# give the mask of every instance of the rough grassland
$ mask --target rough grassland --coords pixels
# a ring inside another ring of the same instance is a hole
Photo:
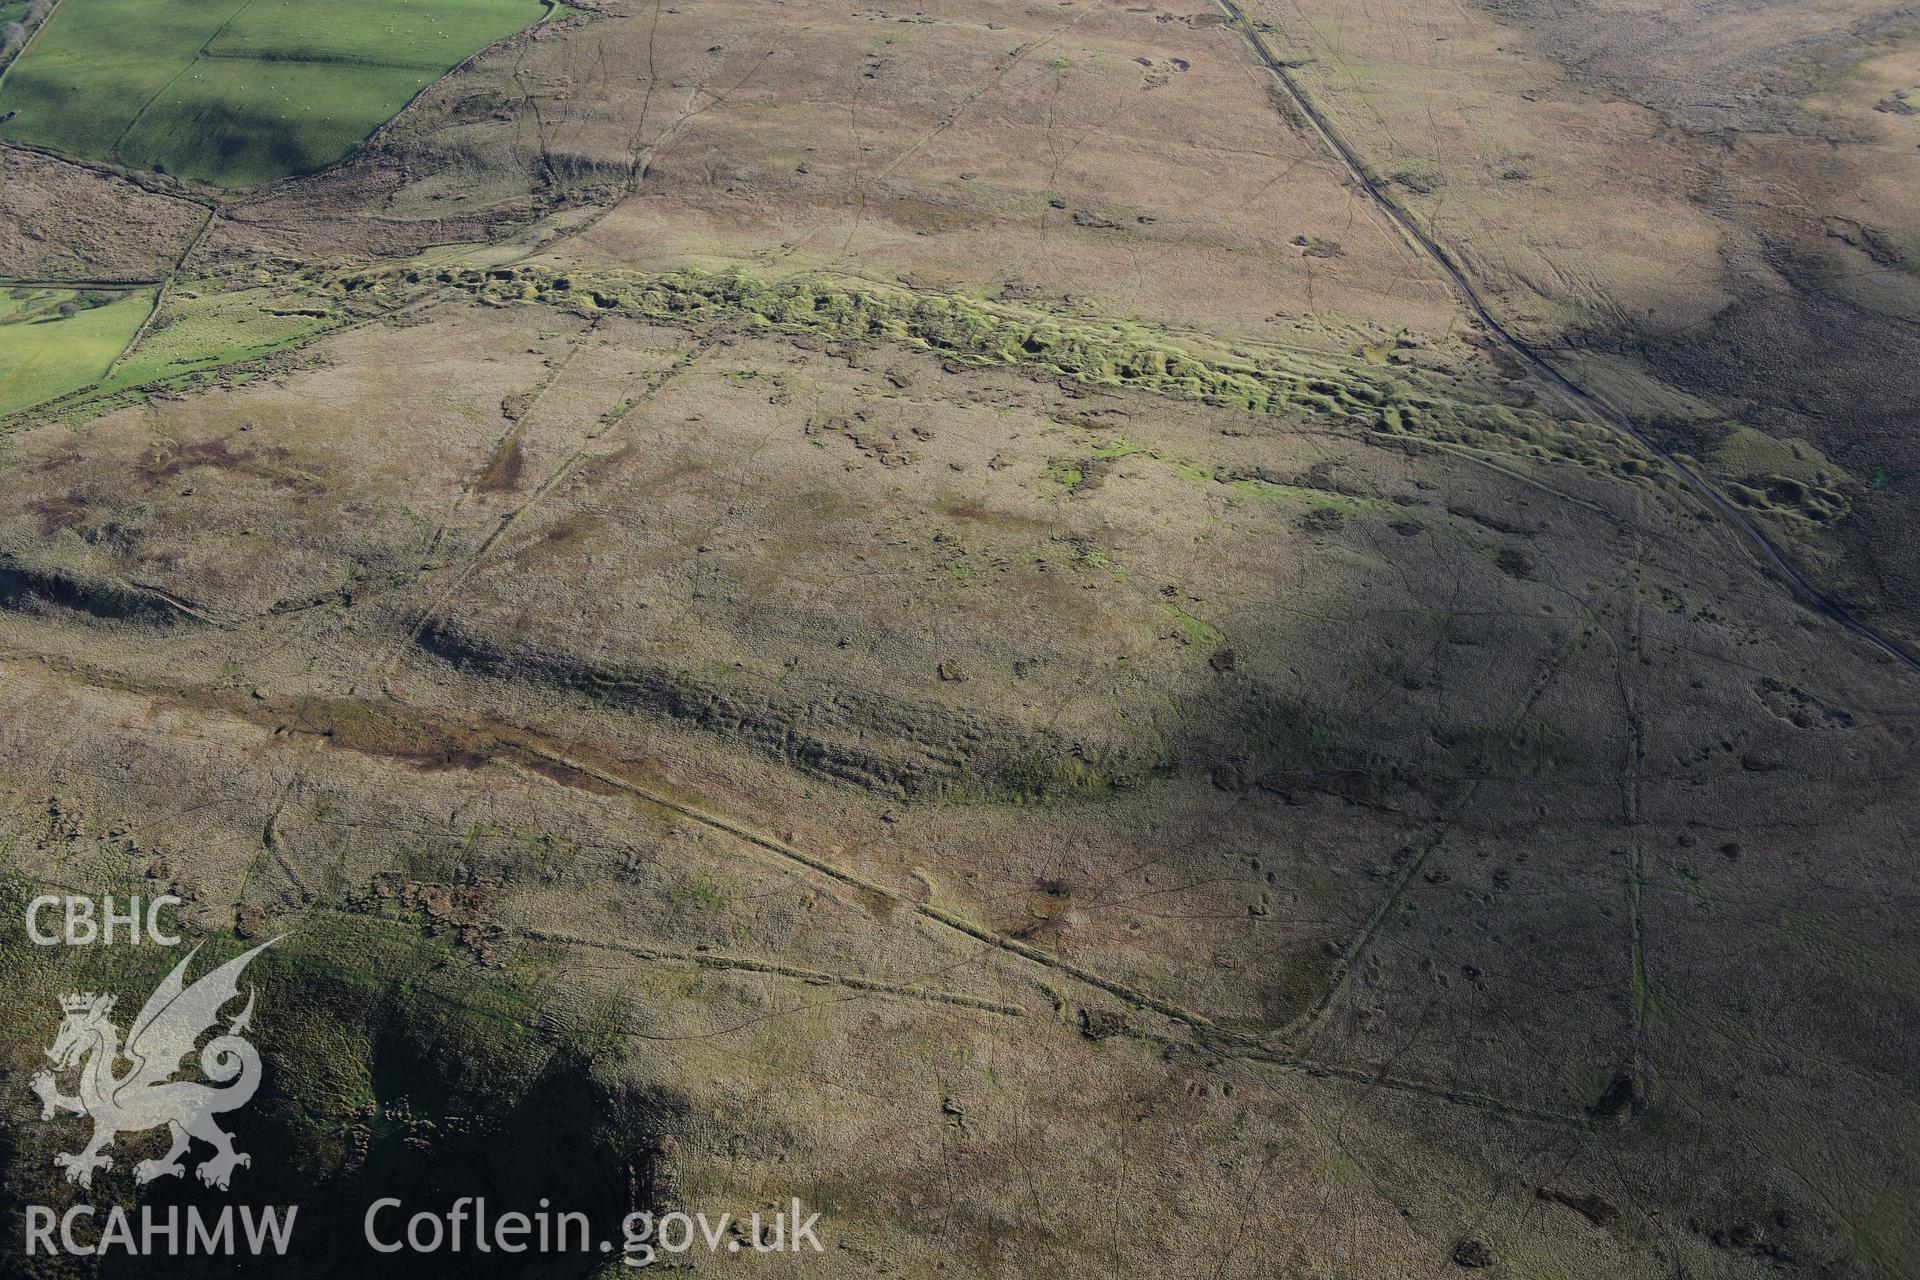
[[[152,291],[134,292],[62,317],[58,309],[79,299],[79,294],[61,290],[13,290],[0,295],[0,413],[10,413],[80,387],[101,376],[136,333],[152,306]]]
[[[531,23],[541,11],[532,0],[343,0],[323,6],[264,0],[67,0],[0,88],[0,112],[18,112],[0,128],[0,137],[231,186],[249,186],[332,164],[447,70],[477,50]]]

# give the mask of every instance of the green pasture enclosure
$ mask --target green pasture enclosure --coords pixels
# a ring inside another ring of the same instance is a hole
[[[154,305],[154,289],[110,295],[84,294],[71,289],[0,289],[0,415],[15,412],[85,386],[102,376],[139,330]]]
[[[333,164],[449,69],[489,44],[535,22],[544,10],[538,0],[62,0],[39,37],[0,84],[0,137],[235,188],[254,185]]]

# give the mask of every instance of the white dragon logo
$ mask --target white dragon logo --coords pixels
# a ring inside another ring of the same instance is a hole
[[[186,987],[182,977],[199,948],[195,947],[156,988],[132,1024],[123,1049],[118,1026],[108,1019],[116,998],[90,993],[61,996],[63,1018],[54,1046],[45,1052],[60,1073],[80,1066],[77,1096],[60,1094],[54,1071],[40,1071],[29,1083],[41,1101],[43,1121],[63,1111],[92,1117],[95,1127],[91,1141],[81,1152],[56,1154],[54,1161],[69,1181],[90,1188],[95,1169],[112,1169],[113,1159],[103,1151],[118,1135],[167,1126],[173,1144],[161,1160],[140,1160],[133,1171],[137,1184],[185,1172],[180,1159],[195,1137],[217,1149],[195,1169],[202,1183],[225,1190],[235,1167],[251,1165],[250,1156],[234,1149],[232,1136],[216,1125],[215,1116],[241,1107],[253,1097],[262,1076],[259,1052],[241,1035],[249,1026],[255,998],[250,988],[246,1007],[200,1051],[200,1069],[217,1086],[171,1079],[204,1032],[218,1023],[220,1009],[239,995],[238,976],[255,956],[281,939],[277,938],[248,950]],[[115,1070],[122,1057],[130,1063],[123,1073]]]

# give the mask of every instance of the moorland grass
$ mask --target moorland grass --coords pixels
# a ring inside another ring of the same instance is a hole
[[[137,291],[102,299],[66,290],[12,289],[0,292],[0,415],[15,412],[85,386],[102,375],[139,330],[153,305],[153,290]]]
[[[534,22],[544,10],[538,0],[153,0],[63,0],[30,50],[8,69],[0,88],[1,138],[233,187],[250,186],[333,164],[437,78],[479,49]]]

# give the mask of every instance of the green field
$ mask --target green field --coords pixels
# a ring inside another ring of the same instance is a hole
[[[137,347],[121,352],[153,304],[153,290],[126,295],[136,306],[116,301],[59,318],[63,302],[88,302],[87,294],[48,289],[0,290],[0,416],[81,391],[50,414],[98,412],[98,405],[146,386],[186,387],[202,382],[232,365],[294,347],[339,324],[341,318],[321,299],[269,287],[234,287],[230,281],[188,281],[171,287]],[[229,375],[238,383],[253,375],[244,371]]]
[[[254,185],[333,164],[444,73],[481,48],[536,21],[545,9],[539,0],[62,0],[31,49],[9,69],[0,85],[0,115],[18,113],[0,125],[0,137],[231,187]]]
[[[8,289],[0,292],[0,414],[8,414],[82,387],[98,379],[132,339],[154,304],[152,289],[108,296],[49,289]]]

